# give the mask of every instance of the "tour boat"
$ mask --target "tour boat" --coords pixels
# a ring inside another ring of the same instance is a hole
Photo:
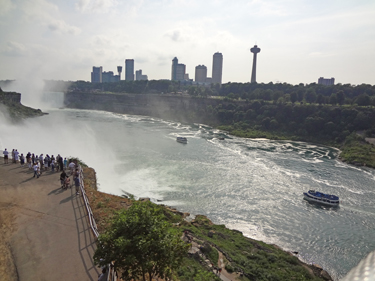
[[[302,193],[304,194],[304,199],[308,201],[317,203],[329,206],[338,206],[339,204],[339,197],[335,195],[325,194],[314,190],[310,190],[306,193]]]
[[[176,140],[177,142],[186,144],[187,142],[187,138],[183,137],[177,137]]]

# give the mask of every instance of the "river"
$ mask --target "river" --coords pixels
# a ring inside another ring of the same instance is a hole
[[[300,142],[236,138],[208,126],[197,124],[183,124],[149,117],[124,115],[105,112],[68,109],[50,109],[48,115],[27,120],[17,126],[0,121],[0,148],[16,149],[25,154],[29,151],[33,153],[55,154],[60,153],[63,157],[76,156],[96,170],[100,191],[120,195],[130,193],[138,197],[149,197],[154,201],[175,207],[184,212],[207,215],[214,223],[242,231],[246,236],[279,246],[286,250],[298,251],[301,259],[318,264],[328,271],[336,280],[342,277],[363,258],[375,248],[375,211],[374,170],[347,165],[337,159],[338,151],[332,148]],[[336,210],[313,205],[303,200],[303,192],[312,189],[340,196],[341,206]],[[189,144],[176,143],[176,136],[186,136]]]

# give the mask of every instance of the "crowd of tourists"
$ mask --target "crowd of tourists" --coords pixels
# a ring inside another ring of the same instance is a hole
[[[61,187],[63,189],[71,188],[70,179],[66,172],[69,168],[70,175],[73,175],[73,181],[76,188],[76,194],[79,194],[79,189],[80,183],[79,176],[79,172],[76,160],[69,159],[69,161],[58,154],[56,157],[54,155],[42,154],[37,155],[33,153],[28,152],[25,157],[24,153],[19,153],[17,149],[13,149],[12,152],[8,152],[7,147],[3,152],[4,160],[4,164],[9,164],[9,160],[11,156],[11,163],[15,164],[19,164],[22,166],[26,166],[34,172],[33,177],[39,178],[45,171],[57,172],[61,171],[60,177]]]

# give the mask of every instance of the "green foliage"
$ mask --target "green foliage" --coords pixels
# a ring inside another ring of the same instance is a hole
[[[225,269],[229,272],[234,272],[238,270],[244,272],[245,276],[242,280],[320,280],[321,279],[312,275],[297,258],[287,253],[276,247],[244,237],[241,232],[228,229],[223,225],[213,225],[205,216],[197,216],[192,224],[184,225],[184,229],[189,229],[199,239],[207,241],[221,249],[231,259],[226,262]],[[215,235],[207,236],[211,229]]]
[[[143,278],[141,279],[146,281],[146,275],[150,281],[153,276],[158,276],[161,278],[171,278],[174,272],[180,265],[185,254],[186,254],[188,245],[183,242],[176,231],[171,229],[171,224],[167,222],[166,218],[161,207],[149,202],[141,202],[135,201],[129,209],[119,211],[114,217],[109,228],[104,233],[100,235],[97,242],[98,246],[94,256],[94,260],[97,265],[105,265],[113,261],[116,270],[122,273],[122,278],[126,280]]]
[[[211,272],[200,270],[199,270],[197,274],[194,278],[193,280],[196,281],[210,281],[215,280],[215,278],[216,276]]]
[[[70,161],[71,161],[75,162],[83,167],[88,167],[86,163],[85,163],[80,159],[77,157],[68,157],[68,163],[70,163]]]
[[[221,279],[217,276],[211,272],[208,272],[206,268],[202,266],[201,261],[193,258],[185,257],[183,260],[182,264],[177,271],[178,280],[183,281],[199,280],[212,281],[220,281]]]
[[[364,165],[375,168],[375,149],[373,145],[368,143],[360,136],[355,133],[353,133],[347,137],[346,137],[345,141],[341,148],[341,152],[340,157],[349,163],[354,164],[360,165]]]

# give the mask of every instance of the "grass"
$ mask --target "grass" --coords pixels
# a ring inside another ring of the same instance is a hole
[[[304,264],[295,257],[275,246],[271,245],[244,237],[241,232],[229,229],[222,225],[215,225],[210,220],[203,216],[197,216],[195,220],[191,223],[183,223],[181,227],[189,230],[196,236],[206,241],[221,251],[226,256],[227,260],[226,267],[228,271],[232,271],[243,272],[244,276],[241,280],[323,280],[312,274],[315,268]],[[211,237],[207,234],[211,231],[215,234]]]
[[[346,162],[351,164],[360,165],[364,165],[370,167],[375,168],[375,147],[371,144],[367,143],[362,137],[355,134],[350,134],[346,139],[344,143],[341,148],[341,152],[340,157]]]

